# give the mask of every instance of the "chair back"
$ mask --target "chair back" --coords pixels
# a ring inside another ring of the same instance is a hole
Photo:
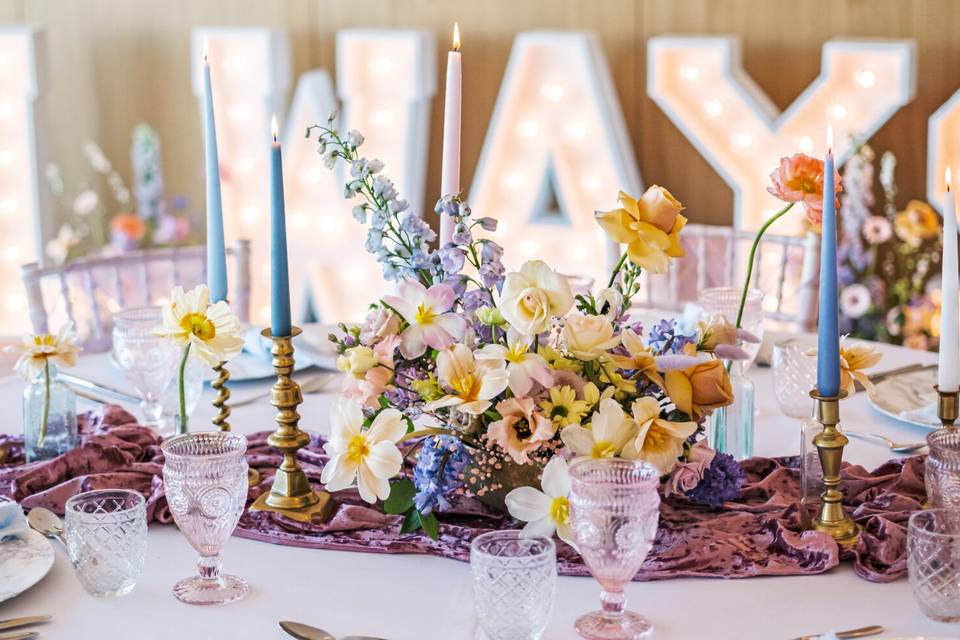
[[[696,302],[700,291],[709,287],[732,286],[741,287],[745,276],[750,248],[756,233],[723,226],[688,224],[680,235],[686,256],[674,260],[668,273],[655,275],[643,273],[640,293],[635,299],[636,306],[679,311],[687,302]],[[819,260],[819,235],[811,232],[805,237],[765,234],[757,249],[751,286],[763,290],[765,318],[778,322],[787,330],[809,330],[816,327]]]
[[[21,266],[21,274],[26,290],[30,317],[34,333],[54,332],[66,321],[74,322],[80,343],[87,352],[107,351],[111,346],[112,314],[120,309],[156,305],[167,300],[173,287],[179,285],[189,289],[206,281],[206,247],[201,246],[171,247],[141,250],[112,256],[98,256],[81,258],[56,267],[40,267],[36,262]],[[250,240],[240,240],[226,252],[232,258],[231,291],[231,305],[242,322],[248,322],[250,313]]]

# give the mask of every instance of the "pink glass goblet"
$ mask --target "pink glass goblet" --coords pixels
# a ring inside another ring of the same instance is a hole
[[[633,640],[650,637],[654,628],[644,617],[625,609],[624,587],[635,575],[652,546],[658,526],[660,497],[658,493],[660,474],[656,467],[643,461],[585,458],[571,465],[570,519],[579,551],[591,573],[601,586],[601,610],[581,616],[575,623],[575,629],[583,637],[592,640]]]
[[[198,562],[199,575],[183,579],[174,585],[173,592],[178,599],[189,604],[221,604],[237,600],[245,596],[250,589],[244,579],[220,573],[220,550],[232,533],[244,509],[248,488],[245,454],[247,442],[244,436],[228,432],[193,432],[170,438],[161,445],[165,460],[163,471],[166,496],[174,520],[190,544],[200,555]]]

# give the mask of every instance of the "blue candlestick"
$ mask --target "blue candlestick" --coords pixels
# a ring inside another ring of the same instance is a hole
[[[210,301],[214,302],[226,300],[228,292],[226,260],[219,165],[210,71],[209,65],[205,60],[203,65],[204,73],[204,132],[205,154],[206,200],[206,237],[207,283],[210,290]]]
[[[828,151],[825,161],[824,176],[819,305],[817,380],[818,391],[821,396],[834,397],[839,394],[840,381],[837,278],[838,278],[834,164],[832,152]]]
[[[273,336],[289,336],[291,332],[291,320],[285,218],[281,149],[275,133],[271,154],[271,331]]]

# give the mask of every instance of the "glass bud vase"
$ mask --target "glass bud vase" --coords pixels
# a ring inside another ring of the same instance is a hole
[[[75,392],[66,384],[59,380],[57,369],[53,364],[48,365],[49,384],[42,369],[23,393],[23,404],[24,451],[27,462],[50,459],[60,455],[77,446],[78,440]],[[46,412],[46,428],[43,427],[46,389],[50,389]]]
[[[738,461],[753,456],[755,390],[754,383],[744,375],[743,362],[739,360],[729,360],[727,364],[734,399],[732,404],[716,409],[707,423],[708,444],[717,451],[731,455]]]

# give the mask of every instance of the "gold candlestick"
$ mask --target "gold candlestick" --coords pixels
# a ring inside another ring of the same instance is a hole
[[[300,327],[292,327],[290,336],[273,336],[269,328],[263,330],[262,335],[272,340],[272,363],[278,378],[271,391],[271,404],[279,410],[276,419],[278,426],[276,431],[268,437],[268,443],[283,453],[283,461],[276,473],[271,490],[259,496],[249,509],[256,511],[272,511],[302,522],[325,521],[331,515],[334,506],[329,493],[314,491],[311,487],[308,479],[296,459],[296,452],[310,442],[310,436],[299,429],[299,415],[296,408],[303,402],[300,386],[291,377],[294,367],[294,355],[293,338],[301,333]]]
[[[941,421],[943,429],[954,429],[960,408],[958,400],[960,400],[960,391],[941,391],[938,385],[933,386],[938,394],[937,413],[938,417]]]
[[[217,395],[212,404],[218,410],[218,414],[213,420],[213,424],[221,431],[231,431],[228,419],[231,413],[228,402],[231,395],[226,383],[230,380],[230,374],[225,366],[226,362],[222,362],[212,369],[218,374],[216,378],[211,384],[212,388],[217,391]]]
[[[841,390],[839,396],[821,396],[815,388],[810,394],[816,401],[816,418],[822,424],[823,430],[813,438],[813,444],[817,447],[818,455],[822,468],[825,489],[821,497],[821,506],[819,515],[813,520],[813,528],[829,534],[838,544],[845,546],[855,543],[859,534],[859,527],[843,510],[842,504],[843,494],[840,488],[840,473],[843,450],[850,440],[837,429],[839,421],[839,400],[846,396],[846,392]]]

